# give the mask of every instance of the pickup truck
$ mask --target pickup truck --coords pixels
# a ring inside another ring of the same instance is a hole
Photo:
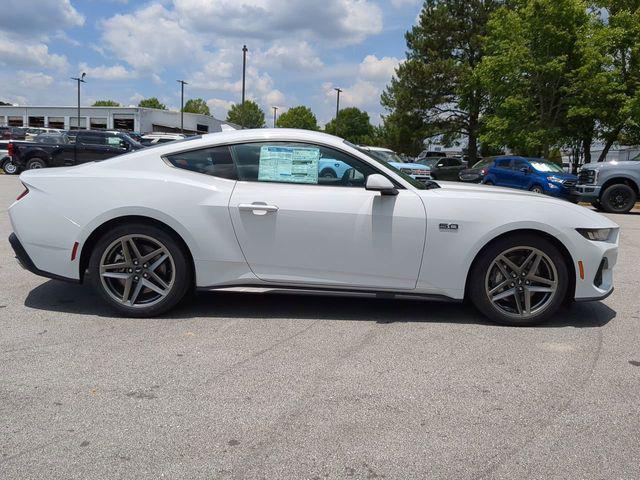
[[[25,170],[50,167],[71,166],[89,162],[103,160],[132,151],[140,149],[144,147],[124,133],[120,132],[80,130],[76,132],[75,142],[71,142],[68,136],[63,134],[57,136],[57,141],[52,143],[26,142],[10,142],[8,150],[13,162],[19,170]]]
[[[584,165],[578,175],[578,180],[574,191],[579,201],[590,202],[598,209],[610,213],[628,213],[634,206],[640,195],[640,154],[632,160],[624,161],[615,161],[600,163],[589,163]]]

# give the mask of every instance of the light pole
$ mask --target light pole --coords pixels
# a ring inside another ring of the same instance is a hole
[[[83,72],[80,77],[73,77],[70,79],[77,81],[77,130],[80,130],[80,84],[83,83],[87,83],[84,79],[86,75],[87,74]]]
[[[241,114],[241,126],[244,130],[244,121],[245,111],[244,113],[245,105],[245,90],[246,68],[246,57],[248,49],[244,44],[242,49],[243,55],[243,60],[242,83],[242,91]]]
[[[276,127],[277,115],[278,107],[276,106],[275,106],[271,108],[273,108],[274,115],[273,120],[273,125],[275,129]]]
[[[334,89],[337,93],[336,113],[336,121],[337,119],[340,107],[340,93],[343,91],[339,88],[334,88]]]
[[[184,134],[184,86],[188,83],[183,80],[177,80],[177,82],[181,84],[181,133]]]

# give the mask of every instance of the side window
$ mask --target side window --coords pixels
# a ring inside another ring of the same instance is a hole
[[[512,165],[512,169],[516,171],[518,171],[522,169],[523,168],[527,167],[527,165],[525,161],[518,159],[514,159]]]
[[[126,142],[121,138],[117,136],[113,135],[106,137],[106,142],[107,146],[118,148],[125,148],[126,146]]]
[[[502,160],[497,160],[495,163],[495,167],[503,169],[509,169],[510,167],[511,159],[500,159]]]
[[[87,145],[105,145],[105,137],[101,135],[78,135],[76,141],[77,143]]]
[[[234,164],[228,147],[222,146],[172,154],[165,157],[174,167],[212,176],[234,180],[237,178],[235,165]]]
[[[238,179],[246,181],[290,183],[331,186],[364,187],[367,177],[371,174],[376,172],[372,167],[361,161],[339,151],[323,146],[308,144],[280,142],[265,142],[235,145],[231,147],[238,171]]]

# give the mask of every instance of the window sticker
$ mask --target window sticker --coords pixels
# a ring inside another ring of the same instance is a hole
[[[258,178],[259,181],[267,181],[312,184],[318,184],[318,164],[320,156],[319,148],[303,147],[269,146],[262,146],[260,152]]]

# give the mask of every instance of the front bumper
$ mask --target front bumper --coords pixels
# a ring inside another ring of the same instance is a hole
[[[594,201],[599,199],[601,188],[601,186],[595,185],[581,184],[577,184],[573,190],[573,194],[577,197],[579,201],[590,202]]]
[[[81,283],[78,279],[64,277],[38,269],[32,260],[29,256],[16,235],[13,232],[8,239],[10,244],[14,251],[16,258],[22,267],[30,272],[43,277],[75,283]]]

